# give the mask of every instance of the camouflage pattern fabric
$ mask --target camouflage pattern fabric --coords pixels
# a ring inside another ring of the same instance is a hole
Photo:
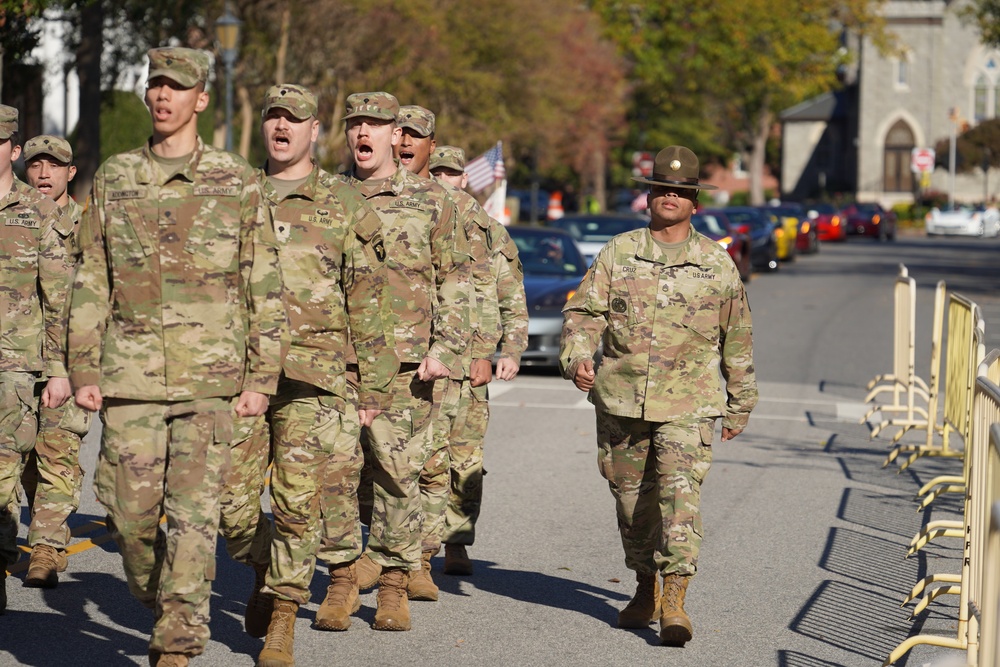
[[[491,264],[491,273],[496,284],[499,317],[502,333],[499,352],[501,358],[510,358],[519,364],[521,355],[528,346],[528,316],[523,279],[523,270],[516,245],[505,228],[498,221],[492,220],[493,252]]]
[[[271,461],[270,431],[266,416],[242,417],[234,415],[234,426],[230,456],[231,464],[225,475],[220,500],[220,517],[219,532],[224,537],[227,552],[233,560],[249,565],[254,564],[265,565],[270,563],[270,553],[273,530],[272,522],[263,511],[260,499],[264,491],[267,469]]]
[[[140,602],[154,610],[155,622],[150,643],[151,650],[199,655],[209,639],[209,600],[215,573],[215,551],[219,517],[219,489],[229,462],[233,398],[210,398],[193,401],[136,401],[106,398],[101,414],[104,429],[95,479],[96,497],[108,512],[108,528],[120,550],[129,589]],[[161,512],[167,516],[166,532],[159,527]]]
[[[271,560],[266,589],[280,598],[306,604],[310,597],[309,587],[315,570],[315,562],[322,541],[324,545],[324,556],[336,563],[353,561],[360,556],[362,536],[357,514],[356,494],[362,459],[358,441],[360,425],[354,408],[341,412],[333,395],[310,384],[293,380],[282,380],[268,414],[272,435],[274,463],[271,475],[271,500],[275,521],[275,533],[271,548]]]
[[[67,522],[71,514],[78,509],[84,476],[79,460],[82,440],[89,430],[92,413],[77,406],[71,396],[62,406],[55,408],[40,406],[39,429],[35,444],[21,477],[31,515],[31,522],[28,535],[28,545],[44,544],[64,550],[70,541],[70,530]]]
[[[486,386],[474,387],[468,382],[461,382],[457,409],[448,438],[448,450],[450,461],[450,490],[442,541],[448,544],[473,545],[475,538],[475,526],[481,511],[484,472],[483,465],[483,445],[489,419],[489,409]]]
[[[671,422],[723,418],[723,427],[743,429],[758,398],[752,358],[752,322],[744,288],[732,261],[720,245],[693,231],[673,262],[654,241],[647,227],[614,237],[602,250],[565,308],[560,360],[565,378],[572,379],[580,362],[592,358],[603,338],[603,359],[588,398],[598,410],[616,416],[639,418],[652,422]],[[720,370],[725,382],[724,395],[717,380]]]
[[[460,406],[462,384],[469,384],[469,380],[457,380],[450,378],[434,382],[434,410],[432,426],[432,452],[420,473],[419,482],[423,518],[421,534],[421,551],[437,553],[440,549],[445,526],[451,483],[451,470],[450,441],[453,425],[458,417]]]
[[[394,381],[393,405],[376,417],[371,427],[365,429],[373,463],[372,470],[373,506],[367,550],[371,559],[382,566],[415,570],[420,568],[423,515],[418,477],[433,449],[432,424],[434,401],[434,383],[417,380],[415,367],[404,366]]]
[[[63,405],[57,408],[40,407],[39,431],[34,449],[21,476],[31,514],[31,523],[28,535],[28,545],[44,544],[64,550],[69,543],[70,531],[67,522],[69,517],[79,506],[84,473],[79,461],[81,443],[90,428],[91,414],[77,405],[71,396]],[[84,209],[71,199],[60,213],[67,219],[62,228],[72,230],[65,239],[67,259],[76,257],[78,223]],[[59,152],[69,150],[66,141],[52,136],[51,145],[41,144],[44,150]],[[68,321],[69,294],[68,289],[63,306],[63,321]],[[37,139],[49,140],[46,136]]]
[[[34,373],[13,371],[0,371],[0,560],[4,560],[9,565],[18,561],[20,552],[16,545],[20,502],[18,484],[25,461],[34,444],[37,431],[38,399],[35,394],[36,377]]]
[[[76,274],[69,325],[69,355],[72,386],[99,385],[104,396],[142,400],[187,400],[210,397],[230,397],[247,390],[273,395],[288,334],[275,239],[268,221],[257,174],[242,158],[199,142],[192,156],[176,176],[165,183],[146,146],[108,158],[95,176],[94,189],[79,230],[82,258]]]
[[[714,420],[691,424],[653,423],[639,419],[615,416],[597,410],[598,466],[615,499],[618,522],[627,567],[641,573],[695,575],[703,533],[700,506],[700,488],[711,466]]]

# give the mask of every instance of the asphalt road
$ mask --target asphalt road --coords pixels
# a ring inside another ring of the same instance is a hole
[[[912,585],[928,572],[958,571],[958,543],[944,541],[905,561],[906,544],[927,518],[957,518],[959,498],[946,498],[922,514],[911,499],[919,484],[944,471],[958,471],[957,462],[923,460],[902,474],[880,468],[891,434],[870,443],[867,426],[857,424],[868,379],[891,368],[892,284],[900,262],[907,264],[918,285],[917,373],[928,376],[933,286],[940,278],[981,305],[987,317],[987,349],[1000,346],[1000,273],[995,264],[1000,241],[905,237],[886,245],[856,239],[783,266],[776,274],[755,275],[748,288],[755,326],[755,350],[761,400],[746,432],[733,442],[715,444],[713,467],[702,490],[706,535],[699,571],[689,590],[687,608],[694,622],[694,639],[683,648],[658,647],[656,632],[616,630],[616,616],[633,592],[633,578],[623,563],[611,497],[596,468],[594,414],[581,393],[553,373],[530,369],[512,383],[492,385],[492,416],[487,441],[486,501],[473,556],[477,573],[465,579],[434,573],[443,593],[438,603],[412,603],[414,630],[400,634],[371,631],[376,595],[368,592],[349,632],[323,633],[309,627],[328,580],[320,568],[313,584],[314,601],[299,613],[296,644],[297,665],[630,665],[819,667],[877,665],[911,632],[954,634],[958,601],[944,595],[913,622],[899,604]],[[75,535],[69,567],[55,590],[23,589],[24,558],[8,581],[9,608],[0,621],[0,665],[144,665],[151,614],[128,595],[118,554],[104,531],[88,477],[82,507],[72,523]],[[213,595],[212,641],[197,665],[252,665],[263,643],[242,633],[242,614],[252,574],[221,554]],[[898,664],[914,667],[958,657],[946,649],[919,647]],[[96,430],[86,442],[84,466],[92,473],[96,456]]]

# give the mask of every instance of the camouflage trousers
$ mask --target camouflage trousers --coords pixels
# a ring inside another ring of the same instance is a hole
[[[70,541],[69,517],[79,506],[84,473],[79,462],[81,442],[91,426],[91,412],[77,406],[72,396],[59,408],[40,407],[40,426],[34,449],[29,457],[21,478],[31,513],[31,522],[28,535],[28,545],[44,544],[64,550]]]
[[[480,513],[482,497],[483,465],[483,444],[489,418],[487,386],[473,388],[468,380],[439,381],[440,388],[436,387],[439,409],[433,425],[434,451],[421,473],[420,484],[425,517],[422,535],[422,550],[436,552],[442,543],[472,545],[475,538],[475,525]]]
[[[220,501],[220,534],[224,537],[227,552],[233,560],[249,565],[266,565],[270,563],[270,554],[273,532],[272,523],[262,509],[260,496],[264,493],[267,470],[271,456],[270,431],[266,415],[254,417],[238,417],[234,415],[233,442],[230,449],[231,464],[225,476]]]
[[[272,434],[273,464],[271,475],[271,504],[274,517],[274,537],[271,544],[270,567],[266,581],[268,590],[280,598],[306,604],[310,597],[310,585],[318,558],[331,565],[351,562],[361,555],[362,534],[358,516],[357,491],[362,463],[358,416],[353,404],[306,383],[283,379],[268,414]]]
[[[27,458],[35,443],[37,431],[38,399],[35,394],[37,378],[35,374],[27,372],[5,371],[0,373],[0,559],[9,565],[18,561],[20,553],[16,544],[20,505],[20,500],[18,487],[21,474]]]
[[[376,417],[371,427],[364,429],[372,463],[373,504],[369,535],[368,550],[371,559],[384,567],[400,567],[412,570],[420,568],[423,515],[419,477],[433,450],[432,421],[434,410],[434,383],[417,380],[415,369],[404,367],[394,379],[392,406]]]
[[[700,488],[711,466],[714,420],[684,424],[648,422],[640,419],[618,417],[597,411],[598,466],[616,501],[617,518],[627,567],[641,573],[653,573],[691,575],[695,573],[703,533],[700,509]]]
[[[232,430],[233,398],[215,398],[176,402],[151,402],[106,398],[101,413],[104,428],[94,484],[97,498],[108,512],[108,529],[120,549],[129,589],[140,602],[154,610],[155,621],[150,642],[151,650],[199,655],[209,639],[209,603],[215,572],[215,552],[222,481],[229,466]],[[166,531],[160,530],[160,515],[166,515]]]

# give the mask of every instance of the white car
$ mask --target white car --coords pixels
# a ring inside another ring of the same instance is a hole
[[[925,216],[925,229],[928,236],[935,235],[957,235],[987,237],[997,237],[1000,233],[1000,211],[994,207],[971,206],[959,205],[953,210],[941,210],[934,208]]]

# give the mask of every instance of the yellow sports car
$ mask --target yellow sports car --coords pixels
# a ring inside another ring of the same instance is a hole
[[[779,260],[791,262],[795,261],[797,254],[797,240],[799,232],[799,218],[792,216],[780,216],[772,209],[768,207],[761,207],[760,210],[776,225],[777,253]]]

